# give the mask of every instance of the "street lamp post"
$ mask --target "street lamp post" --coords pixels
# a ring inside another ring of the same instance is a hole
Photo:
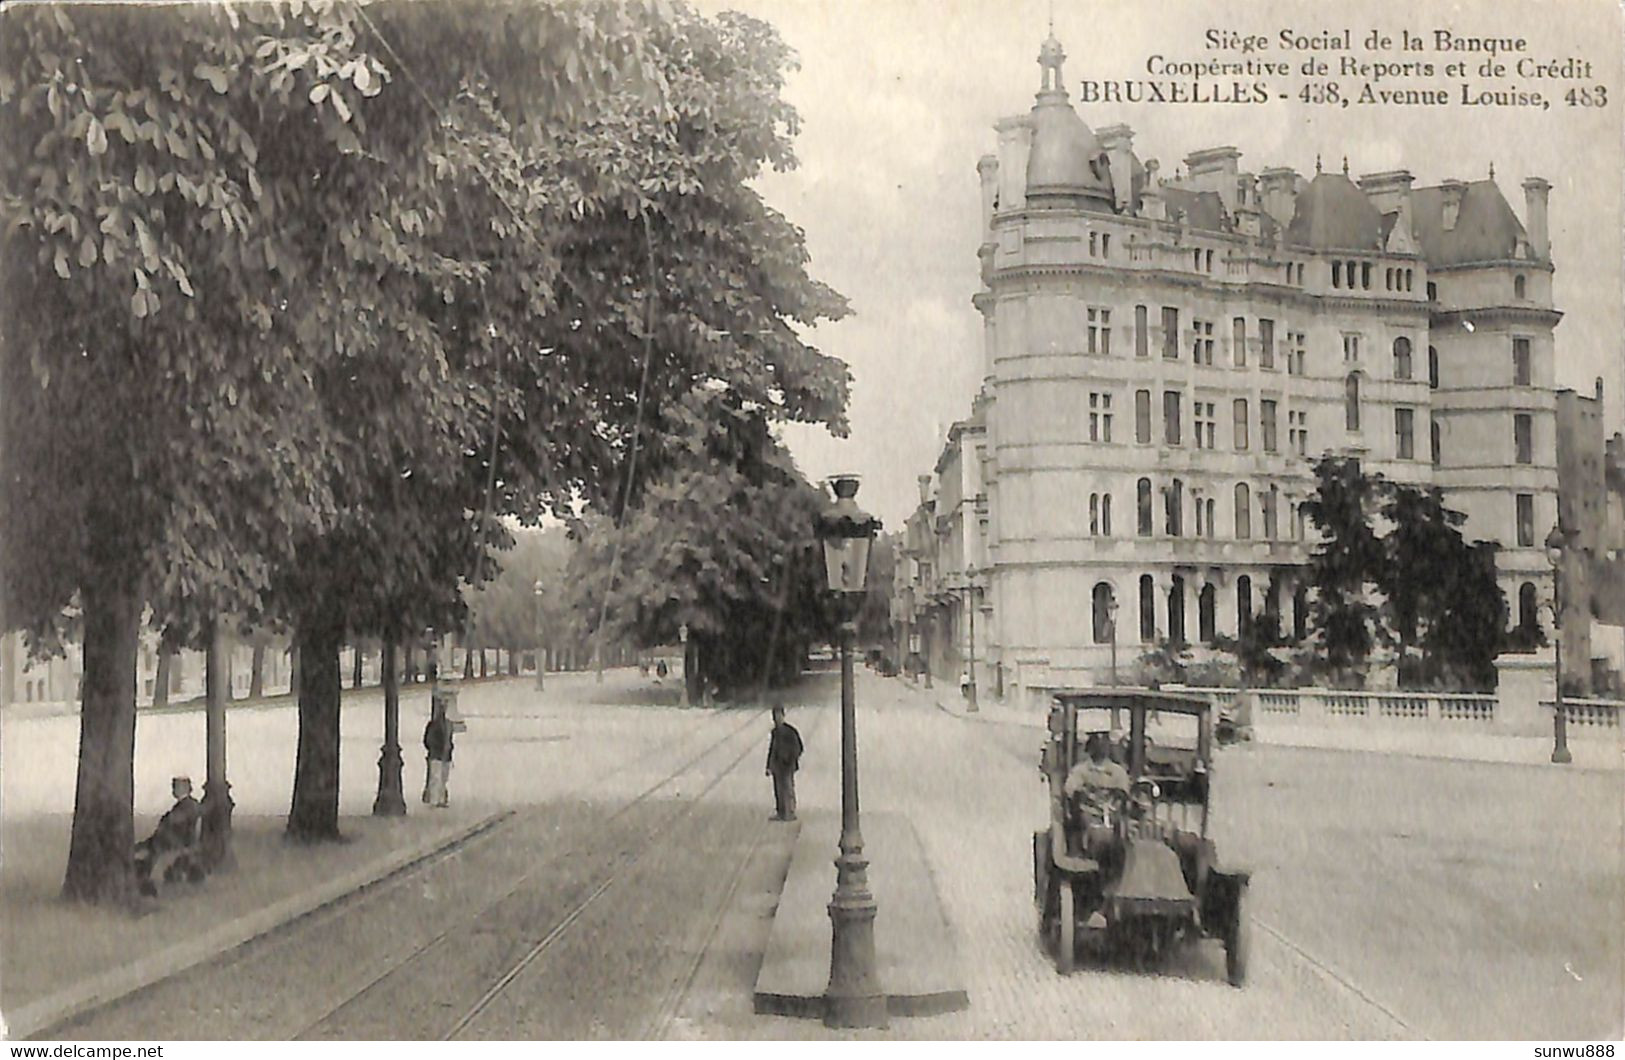
[[[544,691],[545,685],[546,655],[544,636],[544,617],[543,613],[544,585],[542,579],[537,579],[534,584],[536,640],[536,691]]]
[[[977,571],[972,568],[967,571],[967,585],[969,649],[969,661],[967,673],[967,712],[975,712],[979,710],[976,677],[975,632],[976,592],[975,579]]]
[[[1567,744],[1567,722],[1563,694],[1562,643],[1562,605],[1561,584],[1562,564],[1569,535],[1555,526],[1545,541],[1548,557],[1553,567],[1553,624],[1555,651],[1554,660],[1555,683],[1553,733],[1554,743],[1550,761],[1555,764],[1570,764],[1573,760]]]
[[[1108,597],[1105,609],[1109,626],[1110,664],[1111,684],[1115,687],[1118,683],[1117,644],[1117,630],[1116,621],[1118,606],[1114,593]]]
[[[685,708],[691,706],[690,685],[690,668],[688,648],[689,630],[687,623],[682,623],[679,628],[679,639],[683,652],[683,669],[681,682],[682,692],[682,704]]]
[[[823,548],[829,587],[842,603],[840,631],[841,675],[842,828],[836,862],[837,882],[828,910],[832,924],[831,968],[825,999],[825,1024],[832,1027],[883,1027],[887,1025],[887,999],[878,976],[874,939],[875,900],[867,881],[867,866],[860,829],[854,681],[852,649],[856,634],[855,613],[862,596],[871,542],[881,522],[858,508],[854,499],[860,481],[848,474],[831,480],[837,503],[815,518],[815,531]]]

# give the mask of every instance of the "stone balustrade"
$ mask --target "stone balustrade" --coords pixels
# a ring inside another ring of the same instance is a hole
[[[1515,711],[1509,712],[1495,694],[1309,689],[1255,689],[1254,725],[1269,725],[1272,721],[1291,724],[1334,724],[1346,721],[1359,724],[1405,726],[1431,723],[1485,731],[1511,731],[1531,728]],[[1568,699],[1564,704],[1572,726],[1619,730],[1619,713],[1625,709],[1625,701]],[[1236,688],[1194,687],[1185,690],[1208,694],[1221,709],[1231,709],[1237,695]],[[1549,712],[1551,703],[1542,704]]]

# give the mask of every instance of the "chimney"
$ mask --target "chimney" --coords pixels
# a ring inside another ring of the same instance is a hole
[[[1453,231],[1457,224],[1460,208],[1464,195],[1466,185],[1458,179],[1450,178],[1441,182],[1442,204],[1442,215],[1441,226],[1444,231]]]
[[[1273,167],[1262,171],[1259,175],[1261,194],[1261,207],[1283,228],[1289,225],[1295,212],[1296,187],[1299,179],[1295,171],[1284,167]]]
[[[1548,197],[1551,185],[1540,177],[1531,177],[1523,182],[1526,199],[1526,211],[1525,226],[1529,239],[1531,255],[1537,260],[1549,260],[1550,254],[1548,219]]]
[[[1159,171],[1160,163],[1155,158],[1145,162],[1145,184],[1141,197],[1140,215],[1151,220],[1166,220],[1165,205],[1160,193]]]
[[[931,474],[922,474],[917,476],[917,480],[920,500],[922,506],[929,504],[932,479]]]
[[[1604,399],[1604,380],[1602,376],[1596,376],[1594,382],[1594,394],[1595,398],[1599,403]]]
[[[1127,124],[1117,124],[1098,130],[1096,135],[1108,157],[1116,207],[1119,213],[1130,213],[1133,208],[1132,140],[1133,132]]]
[[[997,157],[992,154],[985,154],[978,160],[977,169],[980,182],[982,214],[982,239],[985,243],[991,237],[992,219],[997,199],[997,184],[999,165]]]
[[[1025,206],[1025,176],[1031,147],[1032,127],[1030,115],[1004,118],[997,122],[999,166],[998,198],[1001,210],[1019,209]]]
[[[1380,214],[1388,214],[1401,209],[1403,203],[1408,201],[1414,177],[1408,170],[1397,170],[1363,175],[1358,178],[1357,185],[1366,195]]]
[[[1213,191],[1219,194],[1227,212],[1232,212],[1236,204],[1236,180],[1239,170],[1240,151],[1232,146],[1222,146],[1194,152],[1186,157],[1185,162],[1189,174],[1186,184],[1195,191]]]

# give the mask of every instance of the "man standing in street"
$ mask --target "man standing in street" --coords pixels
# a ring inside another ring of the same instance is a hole
[[[794,777],[803,749],[802,741],[796,728],[785,721],[785,712],[782,704],[775,704],[772,709],[773,727],[767,756],[766,773],[773,781],[776,812],[773,819],[784,821],[796,820],[796,804]]]
[[[447,702],[437,689],[431,692],[431,718],[425,729],[423,740],[427,756],[426,779],[423,797],[425,803],[435,807],[449,806],[448,784],[453,752],[453,724],[447,715]]]

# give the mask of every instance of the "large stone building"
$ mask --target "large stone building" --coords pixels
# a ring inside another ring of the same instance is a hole
[[[1521,222],[1493,178],[1420,187],[1406,170],[1350,177],[1347,160],[1306,177],[1283,167],[1246,172],[1234,147],[1195,151],[1172,178],[1134,153],[1132,130],[1120,124],[1092,130],[1073,109],[1064,86],[1062,46],[1051,37],[1040,50],[1041,85],[1031,112],[998,122],[998,152],[981,158],[981,289],[973,299],[985,325],[981,388],[967,423],[945,446],[934,510],[963,509],[971,487],[977,519],[957,523],[985,536],[957,553],[979,556],[973,590],[939,596],[958,642],[975,605],[979,684],[1032,689],[1105,679],[1116,653],[1129,660],[1160,638],[1206,643],[1264,608],[1275,608],[1286,631],[1302,630],[1308,604],[1300,570],[1314,542],[1300,506],[1312,490],[1311,459],[1327,452],[1351,455],[1394,481],[1443,486],[1450,505],[1466,514],[1465,536],[1500,542],[1496,574],[1517,622],[1543,622],[1553,583],[1543,541],[1557,519],[1555,328],[1545,180],[1525,179]]]

